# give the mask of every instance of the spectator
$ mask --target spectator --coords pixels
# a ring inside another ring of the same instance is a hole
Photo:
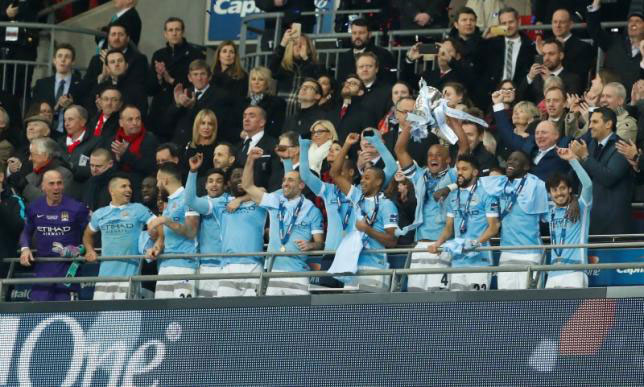
[[[548,87],[545,92],[546,119],[554,123],[556,127],[562,135],[565,133],[565,118],[567,113],[566,102],[566,96],[564,90],[558,87]]]
[[[439,0],[435,1],[429,0],[412,0],[399,3],[395,5],[399,9],[400,17],[400,27],[404,30],[439,28],[447,27],[448,22],[448,12],[449,0]]]
[[[390,126],[392,127],[398,124],[396,117],[396,106],[398,101],[402,98],[411,96],[411,89],[409,85],[403,81],[397,81],[392,87],[391,91],[391,95],[392,105],[389,111],[378,123],[378,129],[383,136],[383,140],[386,134],[390,132]],[[388,140],[385,140],[386,145]]]
[[[286,121],[284,131],[293,131],[299,134],[309,131],[311,126],[315,121],[326,118],[326,114],[319,105],[319,101],[321,98],[321,87],[315,79],[311,78],[306,78],[302,81],[298,95],[299,109],[297,113],[289,117]]]
[[[65,43],[58,45],[54,53],[53,63],[55,68],[55,75],[37,80],[33,90],[33,99],[47,102],[52,106],[55,113],[55,119],[53,137],[56,138],[64,137],[63,116],[64,110],[74,103],[78,104],[83,103],[85,91],[81,82],[81,78],[79,74],[72,69],[75,62],[75,50],[73,46]]]
[[[291,28],[292,23],[301,23],[301,32],[309,33],[313,32],[313,27],[315,23],[315,15],[302,16],[301,12],[314,12],[316,8],[313,0],[301,0],[297,1],[279,0],[255,0],[255,5],[264,12],[283,12],[285,16],[281,19],[282,25],[282,30]],[[276,46],[276,42],[273,42],[275,31],[275,19],[271,18],[265,22],[264,31],[262,35],[262,48],[271,50]]]
[[[147,112],[148,103],[143,83],[134,78],[134,74],[130,69],[125,56],[121,51],[112,49],[106,53],[104,70],[97,78],[98,84],[96,84],[90,94],[92,96],[98,95],[102,89],[108,86],[112,86],[116,88],[120,91],[123,105],[134,105],[138,107],[140,111]],[[92,115],[96,114],[96,110],[97,104],[94,97],[89,98],[87,109],[92,112]]]
[[[304,78],[316,78],[322,72],[322,68],[318,64],[318,58],[313,41],[306,35],[297,36],[291,29],[287,29],[282,38],[280,45],[277,46],[271,58],[270,67],[273,76],[277,81],[277,87],[278,95],[286,97],[287,106],[286,115],[288,117],[295,114],[297,106],[297,96],[302,82]]]
[[[217,125],[217,118],[214,112],[208,109],[203,109],[197,115],[193,127],[192,134],[192,138],[185,147],[180,164],[184,167],[188,166],[188,160],[197,153],[208,156],[201,164],[197,172],[198,178],[203,178],[208,170],[213,169],[213,160],[210,156],[214,153],[218,130]]]
[[[28,266],[34,265],[34,270],[36,277],[66,277],[71,262],[39,262],[34,264],[34,255],[31,250],[32,245],[37,252],[37,257],[60,257],[62,250],[69,250],[71,246],[77,246],[81,244],[81,235],[89,219],[88,209],[85,205],[70,198],[63,194],[65,188],[63,175],[59,171],[50,169],[42,174],[42,188],[45,196],[34,200],[28,207],[26,213],[25,226],[20,237],[20,244],[21,248],[20,261],[21,265]],[[63,284],[53,284],[41,285],[32,285],[30,298],[34,301],[67,301],[75,297],[72,293],[77,293],[79,288],[76,283],[68,287]],[[55,143],[50,139],[35,140],[33,146],[47,146],[46,142]],[[34,158],[34,166],[38,162]]]
[[[381,47],[376,46],[371,40],[371,33],[368,23],[364,18],[359,18],[352,21],[350,30],[351,36],[351,48],[338,54],[338,65],[336,73],[336,79],[341,80],[346,79],[348,75],[356,73],[356,62],[358,55],[367,52],[371,52],[377,57],[379,66],[377,74],[379,78],[388,82],[394,82],[396,78],[396,67],[392,53]]]
[[[245,165],[250,149],[257,147],[262,149],[264,153],[254,164],[254,181],[256,186],[265,188],[268,192],[277,187],[269,187],[270,175],[275,171],[279,171],[281,167],[273,151],[278,142],[274,138],[265,133],[266,113],[260,106],[248,106],[243,113],[243,134],[245,138],[243,145],[236,155],[236,160],[239,165]]]
[[[375,125],[376,117],[371,112],[362,105],[362,101],[365,91],[364,83],[354,74],[349,74],[343,84],[340,93],[342,100],[341,104],[335,105],[337,106],[326,115],[334,125],[338,134],[339,140],[344,140],[349,133],[354,132],[358,132],[367,127]]]
[[[110,181],[116,174],[116,170],[114,166],[114,161],[112,153],[108,150],[104,148],[97,148],[92,151],[89,160],[89,167],[91,175],[85,184],[82,197],[82,201],[87,205],[90,211],[94,211],[109,204],[111,199],[108,186]],[[139,197],[138,193],[133,193],[134,198]]]
[[[214,149],[212,162],[214,167],[215,168],[224,170],[226,172],[235,164],[236,158],[236,151],[233,145],[229,143],[225,142],[220,142]]]
[[[442,97],[448,101],[448,106],[452,108],[459,108],[459,104],[462,107],[469,107],[473,105],[468,95],[467,90],[464,85],[456,82],[449,82],[444,85],[442,89]]]
[[[8,177],[19,172],[26,176],[32,170],[33,166],[30,158],[30,148],[29,146],[34,139],[38,138],[49,137],[50,130],[48,117],[40,115],[35,115],[28,117],[25,121],[25,127],[26,125],[25,135],[28,143],[14,151],[14,152],[8,160]]]
[[[209,109],[214,112],[218,120],[217,127],[227,129],[220,132],[220,136],[227,141],[237,141],[239,137],[238,133],[235,129],[226,126],[228,121],[224,118],[229,114],[232,105],[227,91],[211,85],[211,71],[207,64],[204,60],[195,60],[190,64],[188,78],[192,87],[186,88],[181,84],[177,84],[174,89],[174,96],[175,104],[171,105],[165,113],[163,129],[158,128],[158,132],[162,139],[171,138],[174,143],[178,145],[186,144],[192,136],[193,125],[197,114],[204,109]]]
[[[425,70],[420,73],[415,73],[413,68],[417,65],[422,68],[422,64],[416,64],[417,60],[424,56],[419,53],[420,43],[412,46],[406,55],[405,61],[402,64],[401,79],[406,81],[414,90],[418,90],[419,79],[423,78],[427,84],[440,90],[448,83],[454,82],[471,84],[474,80],[474,64],[468,61],[463,58],[463,46],[459,41],[454,38],[447,38],[441,43],[433,65],[432,62],[425,62]]]
[[[490,28],[497,25],[498,21],[498,16],[500,16],[500,10],[504,8],[506,2],[501,0],[467,0],[464,6],[471,8],[477,14],[476,26],[482,31],[489,32]]]
[[[535,44],[524,33],[520,33],[519,29],[520,23],[519,14],[516,9],[509,7],[504,7],[498,11],[498,24],[506,28],[505,35],[493,37],[485,42],[485,50],[488,54],[485,59],[485,66],[489,83],[488,90],[492,90],[494,86],[498,84],[503,80],[512,80],[515,84],[519,84],[527,75],[536,54]]]
[[[10,117],[6,110],[0,107],[0,164],[5,164],[14,151],[14,147],[7,139],[9,133],[10,123]],[[4,170],[0,171],[4,173]]]
[[[362,100],[362,107],[372,113],[374,120],[385,115],[389,109],[391,85],[386,80],[377,77],[379,65],[376,55],[370,52],[359,54],[356,63],[357,74],[359,78],[363,83],[365,87],[365,94]]]
[[[466,63],[470,63],[477,69],[481,69],[484,74],[482,55],[482,51],[484,48],[481,31],[476,27],[477,17],[476,13],[470,8],[466,7],[462,7],[457,10],[453,27],[449,32],[449,36],[455,39],[463,46],[462,53],[462,59]],[[477,106],[484,106],[486,103],[486,84],[478,85],[472,85],[470,94],[475,101]]]
[[[159,195],[158,189],[156,185],[156,177],[152,176],[148,176],[143,179],[141,186],[141,195],[142,203],[147,207],[151,209],[151,211],[157,215],[159,215],[159,209],[157,205],[157,199]]]
[[[50,127],[52,125],[54,116],[54,112],[53,105],[48,102],[44,100],[36,100],[31,103],[24,115],[25,119],[37,115],[41,115],[47,119],[47,123]]]
[[[250,72],[248,89],[249,91],[245,106],[261,106],[267,113],[266,133],[275,138],[282,132],[285,118],[286,108],[286,101],[282,98],[275,95],[275,81],[272,77],[271,72],[268,68],[261,66],[253,68]]]
[[[308,148],[308,167],[312,170],[319,176],[321,176],[322,169],[329,153],[329,151],[334,142],[338,140],[338,136],[332,122],[327,120],[318,120],[311,127],[311,144]]]
[[[159,132],[161,127],[165,124],[162,119],[164,113],[174,102],[174,88],[178,83],[188,85],[189,64],[198,59],[206,59],[203,50],[188,42],[184,37],[185,29],[185,23],[181,18],[171,17],[165,21],[163,34],[167,44],[153,53],[151,61],[146,86],[147,95],[152,96],[148,122],[155,133]]]
[[[171,163],[176,165],[180,165],[180,152],[179,148],[176,144],[169,142],[158,145],[156,151],[155,158],[157,167],[165,163]]]
[[[231,91],[230,95],[242,98],[248,94],[248,88],[249,84],[248,75],[241,65],[239,54],[234,42],[229,40],[219,44],[215,53],[214,64],[212,70],[212,77],[211,81],[212,85],[218,88]]]
[[[586,1],[581,2],[577,0],[542,0],[533,3],[535,22],[543,24],[552,24],[554,13],[558,10],[567,10],[570,15],[574,15],[577,20],[583,19],[584,8]]]
[[[564,48],[564,52],[563,67],[578,75],[582,86],[587,84],[589,73],[593,67],[595,58],[594,51],[591,45],[581,40],[571,33],[573,22],[570,10],[563,8],[559,8],[552,13],[552,31],[555,38],[563,44]],[[539,47],[540,52],[542,47]]]
[[[503,97],[499,91],[496,91],[492,94],[494,118],[500,139],[505,146],[512,151],[519,150],[528,155],[532,163],[531,173],[545,181],[552,173],[558,171],[566,174],[570,168],[568,163],[557,156],[555,147],[566,148],[572,139],[568,137],[563,137],[553,122],[548,120],[540,122],[536,127],[534,135],[524,137],[514,133],[511,122],[504,112]]]
[[[488,151],[483,144],[483,139],[485,130],[481,125],[467,121],[462,122],[462,128],[467,138],[468,143],[471,155],[477,162],[479,166],[480,176],[486,176],[492,168],[493,168],[499,165],[494,154]],[[483,112],[479,109],[474,107],[466,110],[466,112],[475,117],[483,118]]]
[[[524,138],[528,138],[534,130],[539,121],[540,113],[536,106],[532,102],[526,101],[519,101],[510,112],[510,118],[514,128],[512,133]],[[512,152],[512,150],[506,146],[504,142],[500,141],[496,154],[498,159],[506,161]],[[496,137],[499,138],[498,129],[494,127]]]
[[[148,229],[154,229],[162,224],[165,244],[164,250],[165,254],[184,254],[186,258],[165,259],[159,262],[158,275],[175,274],[195,274],[198,267],[198,260],[189,256],[197,252],[197,236],[200,225],[199,214],[191,210],[185,203],[185,191],[182,185],[182,173],[176,164],[170,163],[163,163],[159,168],[157,174],[157,185],[161,194],[167,194],[168,202],[161,216],[154,219],[148,223]],[[195,280],[170,280],[168,281],[157,281],[155,292],[155,299],[174,298],[190,298],[195,297]]]
[[[128,176],[116,176],[109,180],[109,192],[111,199],[109,206],[101,207],[92,214],[91,219],[84,232],[83,242],[86,249],[85,258],[87,262],[96,262],[98,255],[94,248],[94,241],[96,234],[100,232],[101,236],[102,256],[123,256],[139,254],[139,240],[145,226],[150,224],[156,217],[148,208],[139,203],[131,203],[132,189]],[[124,260],[100,261],[98,277],[130,276],[139,274],[139,260],[135,259]],[[130,284],[123,282],[97,282],[94,289],[93,300],[107,300],[126,299],[130,290]],[[148,228],[147,232],[151,238],[156,239],[153,247],[146,252],[147,257],[154,258],[162,252],[164,247],[164,239],[158,229]]]
[[[13,193],[10,187],[6,186],[5,173],[6,167],[4,163],[0,163],[0,218],[3,220],[0,223],[0,231],[4,237],[0,239],[0,257],[4,258],[15,257],[18,246],[18,241],[24,225],[25,211],[25,205],[23,199],[19,196]]]
[[[96,55],[92,57],[89,64],[83,80],[84,86],[89,89],[93,88],[96,84],[101,83],[98,77],[103,74],[104,79],[105,68],[106,64],[105,57],[108,51],[113,49],[123,51],[128,65],[130,79],[134,82],[144,84],[146,79],[148,65],[146,56],[142,54],[134,48],[128,46],[130,40],[130,36],[126,26],[117,22],[110,24],[107,34],[108,34],[107,41],[108,45],[107,48],[103,49]],[[89,95],[90,100],[83,105],[87,108],[90,107],[94,102],[95,95]]]
[[[155,169],[155,161],[151,156],[155,151],[158,145],[158,141],[154,135],[146,130],[143,124],[140,111],[136,106],[125,105],[120,113],[119,126],[120,126],[110,144],[111,149],[115,157],[117,168],[120,171],[130,173],[135,193],[139,190],[143,177],[151,175]]]
[[[632,232],[631,200],[633,193],[633,180],[630,174],[630,163],[618,151],[616,143],[619,138],[614,132],[617,120],[615,112],[605,106],[594,110],[590,117],[589,131],[580,142],[576,140],[570,144],[570,148],[580,160],[581,164],[593,182],[593,207],[591,211],[590,234],[628,234]]]
[[[599,11],[600,7],[600,0],[594,0],[588,11],[588,33],[596,44],[606,53],[605,68],[614,72],[620,75],[622,83],[629,94],[633,84],[641,77],[640,73],[642,68],[641,62],[643,59],[640,42],[644,39],[644,12],[641,7],[630,9],[628,16],[628,23],[626,31],[626,36],[614,35],[610,34],[602,29],[600,24],[601,20]]]
[[[577,74],[563,67],[564,52],[562,43],[558,40],[550,39],[544,42],[541,49],[543,57],[543,64],[535,63],[531,66],[527,76],[522,79],[519,88],[519,95],[535,103],[539,103],[544,97],[543,93],[545,82],[548,78],[554,75],[560,78],[563,82],[566,93],[572,93],[581,94],[580,79]]]
[[[89,161],[91,152],[100,145],[101,139],[93,136],[93,134],[87,130],[86,124],[87,120],[87,112],[81,105],[72,105],[65,110],[64,117],[67,136],[58,140],[60,147],[65,149],[62,158],[70,168],[74,178],[67,188],[68,194],[77,200],[82,197],[83,185],[90,176],[90,170]]]
[[[101,29],[105,30],[109,29],[109,26],[118,23],[126,27],[134,44],[138,46],[140,40],[142,25],[141,19],[135,7],[138,0],[114,0],[113,2],[117,12],[112,17],[109,24]],[[98,47],[104,48],[102,42],[100,42]]]
[[[99,137],[101,146],[106,147],[110,146],[108,142],[114,137],[119,126],[119,112],[123,104],[121,92],[115,87],[111,85],[106,85],[97,95],[96,104],[98,108],[97,115],[89,121],[87,126],[95,138]]]
[[[322,96],[320,100],[319,104],[322,109],[326,111],[332,110],[337,104],[339,99],[338,90],[338,85],[334,77],[328,73],[322,73],[317,80],[320,85],[322,89]]]

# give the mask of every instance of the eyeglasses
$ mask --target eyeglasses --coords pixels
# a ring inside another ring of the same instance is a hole
[[[317,129],[319,130],[314,130],[310,132],[314,135],[321,135],[321,134],[330,132],[329,130],[325,129]]]

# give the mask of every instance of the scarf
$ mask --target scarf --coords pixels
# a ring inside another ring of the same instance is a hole
[[[131,135],[126,135],[122,127],[119,128],[115,138],[116,141],[124,141],[129,143],[128,151],[133,154],[138,158],[142,158],[141,150],[141,146],[146,130],[142,124],[141,129],[138,133]]]
[[[103,113],[101,113],[99,117],[98,121],[93,134],[93,135],[97,137],[102,135],[102,129],[104,125],[105,119],[105,117]]]
[[[71,136],[67,136],[66,141],[67,154],[72,154],[75,149],[80,145],[84,137],[86,130],[84,127],[83,131],[77,140],[73,140]]]
[[[309,167],[313,170],[319,175],[322,167],[323,162],[326,158],[329,152],[329,150],[334,141],[329,140],[323,144],[319,146],[313,143],[311,145],[308,152],[309,160]]]

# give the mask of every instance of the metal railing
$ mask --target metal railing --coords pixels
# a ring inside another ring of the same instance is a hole
[[[316,278],[340,276],[390,276],[388,288],[378,288],[366,287],[361,290],[381,292],[400,292],[403,278],[410,275],[472,273],[525,272],[530,285],[534,288],[539,279],[539,274],[554,271],[620,269],[644,269],[644,261],[616,263],[551,265],[540,264],[458,267],[432,268],[409,268],[413,252],[426,252],[426,249],[406,248],[394,248],[392,249],[371,249],[364,252],[383,254],[407,254],[407,259],[404,267],[399,269],[366,270],[353,273],[332,274],[324,271],[290,272],[272,272],[272,265],[276,256],[318,256],[336,253],[335,251],[285,252],[281,253],[267,252],[192,254],[188,257],[183,254],[164,254],[157,259],[195,259],[207,257],[263,257],[269,259],[265,271],[244,273],[175,274],[171,275],[143,275],[102,277],[9,278],[14,271],[14,265],[19,262],[19,258],[8,258],[4,260],[11,263],[8,278],[0,280],[0,300],[4,299],[5,287],[11,285],[77,283],[128,282],[128,298],[133,297],[133,284],[148,281],[246,279],[259,279],[256,296],[265,296],[269,280],[273,278]],[[625,242],[570,244],[558,244],[507,246],[482,246],[469,251],[540,250],[582,248],[592,249],[607,248],[644,248],[644,241],[640,242]],[[139,255],[97,257],[97,262],[130,259],[142,260],[146,257]],[[69,259],[65,258],[39,258],[35,262],[69,262],[74,261],[85,262],[82,258]],[[639,235],[624,235],[631,238]]]

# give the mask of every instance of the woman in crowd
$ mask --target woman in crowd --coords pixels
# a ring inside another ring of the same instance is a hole
[[[398,124],[395,114],[397,102],[402,98],[411,96],[411,90],[408,84],[403,81],[398,81],[392,86],[391,95],[392,106],[388,113],[380,120],[377,127],[381,134],[384,135],[389,132],[390,128]]]
[[[213,67],[211,83],[215,86],[229,92],[231,96],[245,97],[247,93],[248,81],[248,75],[241,65],[240,58],[234,42],[230,41],[225,41],[220,44],[215,53],[215,59]]]
[[[322,89],[322,97],[318,105],[326,111],[329,111],[337,107],[338,99],[337,91],[338,87],[337,83],[335,79],[330,73],[324,73],[318,77],[318,82]]]
[[[198,171],[198,177],[204,176],[207,171],[213,167],[213,160],[212,156],[214,151],[218,128],[217,123],[217,118],[214,112],[209,109],[203,109],[196,115],[193,125],[192,138],[186,145],[182,160],[182,165],[188,165],[187,160],[191,157],[198,153],[210,156],[204,157],[204,161]]]
[[[274,77],[278,83],[277,87],[278,93],[286,98],[287,104],[286,116],[288,117],[297,113],[298,102],[297,98],[301,82],[305,78],[317,78],[322,71],[322,67],[318,63],[318,57],[312,40],[307,36],[303,34],[298,37],[291,29],[287,29],[284,34],[280,44],[276,49],[271,59],[270,68]]]
[[[286,103],[284,99],[275,95],[275,82],[269,69],[262,66],[251,69],[249,78],[248,91],[248,96],[244,105],[261,106],[266,112],[266,119],[265,132],[275,139],[281,134],[285,116]]]
[[[452,108],[458,108],[461,104],[460,108],[473,106],[467,94],[467,91],[463,85],[463,84],[456,82],[448,82],[443,86],[442,91],[443,98],[445,98],[448,102],[448,106]]]
[[[326,160],[333,143],[338,141],[337,133],[333,124],[327,120],[318,120],[311,126],[311,135],[312,143],[309,149],[309,168],[316,172],[319,176],[322,170],[327,171],[331,165],[327,163],[325,166],[324,161]]]

